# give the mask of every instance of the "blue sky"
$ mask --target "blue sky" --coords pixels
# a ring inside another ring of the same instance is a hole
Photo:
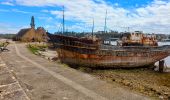
[[[51,33],[56,32],[61,30],[62,14],[61,10],[63,5],[65,6],[66,26],[67,31],[81,31],[79,32],[87,31],[91,31],[93,17],[95,22],[95,31],[102,31],[104,27],[104,21],[106,9],[108,11],[107,22],[107,30],[127,31],[127,27],[130,27],[130,31],[140,30],[149,33],[161,33],[170,34],[170,0],[0,0],[0,33],[16,33],[22,28],[26,28],[30,27],[30,19],[33,15],[35,18],[36,27],[42,26]]]

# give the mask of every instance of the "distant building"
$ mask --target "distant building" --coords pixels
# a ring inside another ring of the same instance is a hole
[[[21,29],[13,39],[13,40],[17,41],[28,42],[42,42],[47,41],[48,37],[47,38],[46,30],[42,27],[38,27],[36,30],[35,27],[34,16],[32,16],[31,19],[31,23],[30,24],[31,28],[29,28]]]

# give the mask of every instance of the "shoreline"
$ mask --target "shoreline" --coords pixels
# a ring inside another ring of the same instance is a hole
[[[148,68],[129,69],[107,69],[103,70],[99,69],[91,69],[87,67],[81,67],[73,66],[75,67],[74,69],[90,74],[100,79],[110,83],[116,83],[120,85],[121,86],[126,87],[131,90],[134,91],[141,93],[144,95],[146,95],[152,98],[161,99],[170,99],[170,74],[170,68],[168,68],[168,70],[169,72],[161,73],[155,71]],[[52,55],[56,52],[54,52],[51,54],[47,49],[46,53],[40,52],[41,54],[37,56],[40,56],[51,61],[54,61],[58,63],[59,61],[58,59],[52,60],[49,55]],[[68,67],[71,67],[69,66],[65,65]],[[57,57],[57,52],[56,55]]]
[[[80,68],[76,70],[84,71],[82,72],[88,73],[100,79],[110,83],[116,83],[124,87],[126,87],[131,90],[134,91],[141,93],[144,95],[146,95],[152,98],[159,99],[168,99],[166,100],[170,99],[170,73],[162,73],[156,72],[147,68],[133,69],[118,69],[100,70],[94,70],[82,67],[78,67]]]

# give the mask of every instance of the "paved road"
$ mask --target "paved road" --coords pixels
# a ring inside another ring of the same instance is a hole
[[[17,100],[15,99],[20,100],[30,100],[26,93],[23,89],[22,87],[16,78],[13,73],[2,60],[1,58],[0,61],[0,100]]]
[[[3,60],[7,65],[8,69],[14,73],[14,75],[19,83],[23,90],[26,95],[27,99],[36,100],[148,100],[148,98],[142,95],[120,87],[118,84],[110,84],[100,80],[92,76],[85,73],[80,72],[74,69],[70,68],[67,67],[58,63],[50,62],[45,59],[39,57],[30,53],[27,49],[25,45],[26,44],[10,44],[8,48],[10,49],[10,51],[1,53],[1,56]]]

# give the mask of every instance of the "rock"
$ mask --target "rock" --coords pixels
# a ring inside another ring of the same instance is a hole
[[[117,81],[114,79],[112,79],[112,81]]]
[[[159,96],[159,99],[163,100],[165,98],[163,96]]]
[[[168,100],[170,100],[170,96],[168,96]]]
[[[131,85],[130,84],[130,82],[126,80],[123,80],[122,83],[127,86]]]
[[[58,59],[58,57],[53,57],[52,59],[53,61],[57,61]]]
[[[49,57],[50,62],[51,61],[54,61],[52,60],[53,58],[53,57]]]
[[[68,98],[67,97],[63,97],[63,100],[68,100]]]
[[[39,55],[40,53],[39,52],[35,52],[35,55]]]
[[[164,92],[165,95],[169,95],[169,93],[168,92]]]
[[[48,57],[44,57],[44,58],[48,60]]]

